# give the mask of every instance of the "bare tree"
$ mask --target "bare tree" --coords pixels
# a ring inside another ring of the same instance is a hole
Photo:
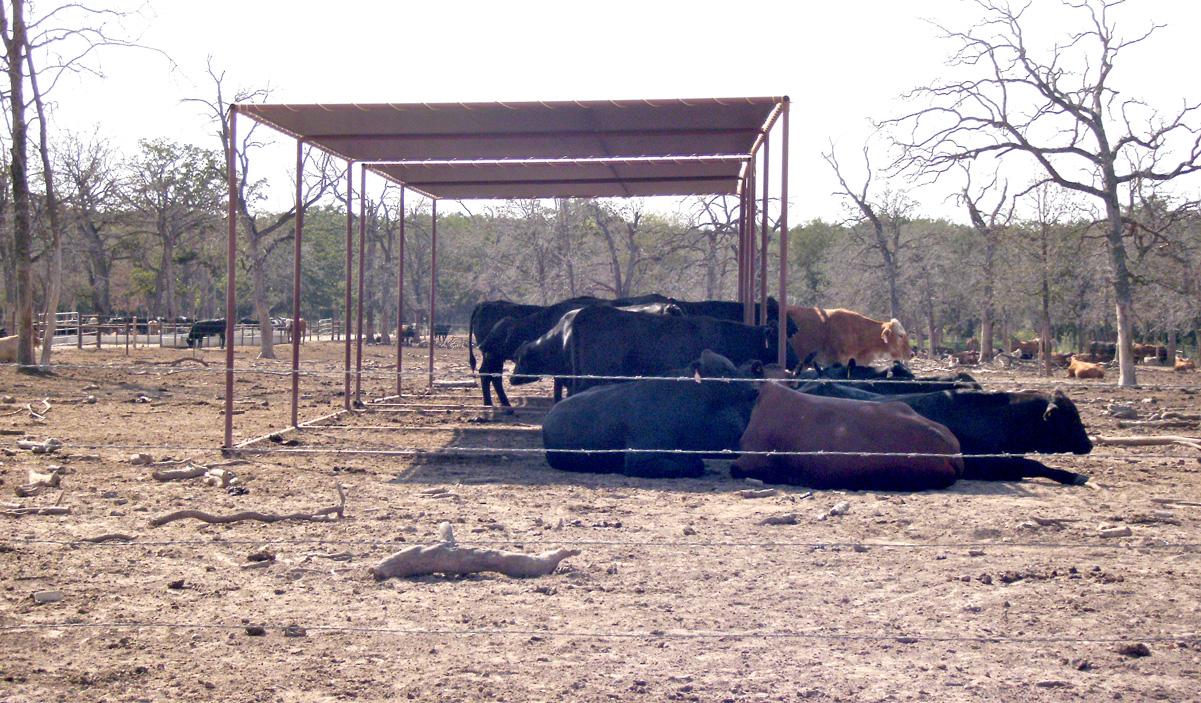
[[[9,168],[12,191],[14,242],[13,254],[15,269],[17,302],[15,323],[18,340],[17,364],[19,368],[28,369],[33,366],[33,318],[31,260],[32,231],[30,194],[27,172],[27,127],[25,93],[25,60],[28,48],[24,0],[12,0],[11,18],[6,6],[0,1],[0,29],[2,27],[9,81],[8,105],[12,140]]]
[[[283,213],[265,215],[259,212],[256,204],[261,203],[265,182],[250,180],[250,153],[265,145],[254,134],[259,124],[255,123],[246,130],[237,147],[236,207],[241,230],[245,235],[252,284],[255,313],[260,329],[260,358],[275,358],[266,280],[266,260],[278,247],[294,240],[294,229],[288,227],[296,218],[296,204]],[[297,177],[305,179],[302,189],[303,208],[310,207],[319,201],[335,182],[340,182],[343,174],[335,173],[332,158],[321,151],[316,157],[311,149],[304,156],[302,171]],[[225,158],[223,163],[228,164],[232,145],[230,139],[230,113],[223,93],[225,74],[214,70],[210,56],[207,72],[215,87],[215,96],[211,101],[197,98],[184,100],[203,105],[216,126]],[[234,91],[232,103],[242,103],[265,99],[270,95],[270,89],[241,89]]]
[[[1109,13],[1124,0],[1063,0],[1063,5],[1086,16],[1085,28],[1052,47],[1047,60],[1036,60],[1036,49],[1027,45],[1024,29],[1029,3],[1016,10],[1003,0],[974,0],[984,18],[968,31],[954,31],[938,26],[958,47],[948,63],[974,74],[971,78],[916,89],[906,97],[929,105],[885,123],[895,127],[895,141],[902,149],[901,164],[934,178],[963,162],[986,156],[1008,158],[1022,155],[1033,160],[1046,175],[1045,180],[1095,198],[1105,207],[1104,226],[1116,309],[1121,385],[1136,385],[1131,344],[1132,281],[1127,259],[1121,192],[1136,181],[1166,181],[1201,169],[1201,130],[1188,122],[1195,119],[1199,105],[1187,105],[1165,118],[1135,99],[1124,99],[1108,84],[1116,59],[1126,49],[1148,40],[1156,26],[1130,40],[1119,37]],[[1169,161],[1172,147],[1182,150],[1183,157]],[[1068,66],[1078,60],[1079,70]]]
[[[861,215],[851,232],[860,237],[862,223],[868,224],[868,234],[861,239],[863,246],[879,257],[886,285],[890,317],[901,319],[901,255],[907,245],[902,236],[902,225],[910,219],[913,203],[901,194],[886,191],[883,195],[873,199],[869,195],[873,174],[868,148],[863,149],[866,174],[862,188],[852,190],[844,176],[831,144],[830,151],[821,155],[833,170],[841,188],[836,194],[849,198]]]
[[[108,35],[109,21],[122,21],[129,13],[111,9],[95,9],[76,3],[63,3],[39,8],[43,12],[35,19],[27,18],[26,0],[11,0],[11,7],[0,1],[0,32],[3,36],[5,61],[9,79],[9,90],[5,104],[12,132],[10,183],[13,190],[14,262],[17,301],[18,365],[26,369],[33,365],[33,300],[31,244],[33,236],[27,157],[28,133],[26,85],[28,81],[40,124],[40,144],[46,191],[46,207],[51,229],[52,246],[55,251],[48,291],[49,315],[52,320],[61,283],[61,228],[48,143],[48,125],[44,97],[50,93],[60,77],[68,73],[100,73],[89,65],[88,57],[101,47],[135,45]],[[49,362],[50,342],[47,338],[43,348],[43,365]],[[47,85],[40,87],[37,80],[41,74],[48,78]],[[46,58],[39,67],[35,66],[34,55]]]
[[[1008,197],[1008,184],[1003,182],[994,173],[992,180],[978,189],[973,189],[970,168],[964,168],[966,182],[958,197],[961,204],[967,208],[970,222],[982,244],[981,313],[981,335],[980,358],[982,362],[992,358],[994,347],[994,325],[997,315],[995,306],[997,269],[1002,252],[1002,239],[1014,213],[1015,200]],[[1002,190],[997,197],[994,208],[988,209],[984,202],[998,187]],[[1008,339],[1002,338],[1002,345],[1008,352]]]

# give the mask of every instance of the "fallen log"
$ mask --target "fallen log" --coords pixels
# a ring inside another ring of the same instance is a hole
[[[1173,435],[1155,436],[1113,437],[1096,436],[1092,438],[1093,443],[1098,445],[1121,446],[1159,446],[1175,444],[1192,448],[1201,451],[1201,438]]]
[[[174,469],[158,469],[151,473],[151,477],[155,480],[162,482],[185,479],[194,478],[202,476],[210,469],[206,466],[194,464],[190,464],[182,468]]]
[[[458,547],[455,543],[448,523],[442,523],[440,529],[442,542],[432,545],[410,547],[391,555],[368,570],[376,580],[435,574],[458,575],[487,571],[500,573],[513,578],[527,578],[547,575],[553,572],[564,559],[581,553],[575,549],[557,549],[534,556],[500,550],[468,548]]]
[[[303,521],[325,521],[344,518],[345,495],[340,484],[336,487],[341,500],[338,506],[323,508],[313,512],[301,512],[284,515],[254,511],[246,511],[224,516],[213,515],[199,510],[181,510],[149,520],[152,526],[160,526],[174,521],[186,519],[195,519],[212,524],[223,524],[251,520],[269,523],[292,520]]]

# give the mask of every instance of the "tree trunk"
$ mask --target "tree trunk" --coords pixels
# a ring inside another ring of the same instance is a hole
[[[60,296],[62,277],[62,232],[58,200],[54,186],[53,170],[51,165],[48,138],[48,124],[42,96],[38,86],[37,73],[27,46],[26,53],[33,96],[39,121],[39,149],[42,162],[46,204],[51,230],[53,257],[50,266],[48,288],[46,298],[46,313],[40,363],[43,370],[48,370],[57,320],[56,315]]]
[[[1120,208],[1115,187],[1111,196],[1106,198],[1108,222],[1107,242],[1111,261],[1115,299],[1117,330],[1117,353],[1119,368],[1119,386],[1137,386],[1132,346],[1133,300],[1131,278],[1127,265],[1123,239],[1123,229]]]
[[[27,369],[34,365],[33,344],[33,320],[31,244],[32,232],[29,189],[27,177],[27,129],[24,92],[23,55],[27,45],[24,18],[24,0],[12,0],[12,20],[11,33],[5,32],[6,51],[10,86],[8,101],[11,108],[11,153],[10,174],[13,197],[14,259],[16,278],[16,332],[18,336],[17,365]]]

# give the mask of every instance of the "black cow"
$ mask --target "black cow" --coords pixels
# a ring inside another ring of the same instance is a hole
[[[704,316],[740,322],[744,319],[744,307],[742,303],[731,301],[708,300],[704,301],[681,301],[672,299],[686,315],[695,316]],[[767,301],[767,321],[778,320],[779,316],[779,306],[777,301],[770,296]],[[754,307],[754,319],[758,319],[760,310],[757,302]]]
[[[502,386],[502,374],[505,360],[513,359],[521,343],[535,340],[553,328],[566,312],[589,305],[603,305],[611,302],[589,296],[583,296],[565,300],[548,307],[538,307],[535,312],[518,317],[508,316],[496,321],[479,342],[482,357],[479,369],[484,405],[492,405],[490,389],[495,388],[497,396],[503,406],[511,406]]]
[[[543,309],[544,306],[520,304],[502,300],[481,302],[474,307],[470,318],[468,330],[469,363],[472,370],[476,370],[476,359],[474,353],[474,344],[482,341],[499,321],[507,317],[523,317]]]
[[[702,452],[736,451],[757,396],[755,383],[730,381],[743,376],[728,359],[706,349],[683,371],[691,380],[676,378],[649,379],[592,388],[572,396],[554,406],[543,421],[542,434],[548,463],[554,468],[567,471],[623,474],[630,476],[653,478],[699,477],[704,466],[701,454],[669,454],[636,450],[684,450]],[[596,454],[569,450],[599,450]],[[752,374],[762,368],[752,365]]]
[[[188,348],[200,348],[203,344],[204,337],[215,335],[219,335],[220,341],[220,347],[224,348],[226,340],[226,321],[223,319],[213,319],[194,322],[191,327],[188,335],[186,341]]]
[[[536,381],[539,377],[549,375],[555,377],[554,390],[554,402],[561,400],[564,386],[560,377],[571,375],[570,343],[574,320],[579,310],[568,310],[549,331],[535,340],[521,344],[514,356],[515,366],[509,380],[512,385],[522,385]],[[662,315],[683,316],[679,306],[671,302],[654,302],[641,304],[623,305],[614,309],[650,315]]]
[[[813,369],[800,372],[794,375],[800,381],[808,381],[800,390],[807,392],[819,385],[832,386],[836,385],[842,388],[856,389],[871,394],[899,395],[958,389],[978,390],[982,387],[971,375],[962,372],[921,377],[916,377],[901,361],[895,361],[885,369],[878,369],[872,366],[858,365],[852,360],[847,366],[837,364],[825,367],[815,365]],[[838,397],[858,397],[852,394]]]
[[[992,392],[977,390],[955,390],[899,395],[880,395],[832,383],[802,387],[802,393],[862,400],[905,403],[920,415],[947,427],[957,437],[964,455],[995,454],[1062,453],[1088,454],[1093,448],[1076,407],[1061,390],[1051,394],[1036,391]],[[1018,480],[1029,477],[1045,477],[1063,484],[1082,485],[1088,480],[1087,476],[1048,467],[1040,462],[1022,457],[964,456],[964,480]]]
[[[589,307],[581,310],[572,321],[570,338],[567,345],[570,355],[573,393],[593,386],[614,382],[580,377],[587,376],[657,376],[671,369],[681,368],[700,356],[701,351],[708,349],[725,357],[736,365],[755,360],[767,363],[776,360],[778,335],[774,324],[758,327],[731,321],[695,316],[648,315],[607,307]],[[795,363],[795,355],[789,348],[790,364]]]

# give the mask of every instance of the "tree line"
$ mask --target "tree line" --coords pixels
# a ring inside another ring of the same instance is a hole
[[[1038,8],[1015,9],[1001,0],[974,0],[981,20],[967,29],[938,28],[952,45],[950,76],[909,93],[912,111],[877,122],[883,157],[865,145],[863,168],[846,168],[833,143],[823,157],[847,206],[843,220],[808,222],[789,231],[789,303],[844,308],[902,320],[921,346],[937,349],[977,335],[985,357],[1017,336],[1059,339],[1064,347],[1080,349],[1089,339],[1118,340],[1121,384],[1134,384],[1133,337],[1196,345],[1201,305],[1201,240],[1197,201],[1171,185],[1201,169],[1200,105],[1164,114],[1111,88],[1111,72],[1120,55],[1152,40],[1156,25],[1123,39],[1112,16],[1122,0],[1065,0],[1061,8],[1081,20],[1072,42],[1048,49],[1027,46],[1023,27]],[[227,163],[237,148],[238,314],[268,325],[270,316],[291,316],[293,208],[277,212],[265,207],[268,183],[251,170],[263,136],[251,128],[233,145],[226,104],[268,99],[266,90],[225,91],[224,75],[210,67],[213,93],[190,101],[213,120],[212,148],[161,139],[140,142],[134,154],[123,153],[98,132],[86,136],[52,131],[39,78],[54,78],[111,40],[103,31],[105,13],[75,6],[75,32],[46,22],[69,22],[70,13],[52,12],[26,27],[24,0],[0,3],[9,87],[2,95],[9,128],[0,193],[0,254],[4,318],[9,331],[30,334],[33,310],[75,309],[99,315],[122,313],[164,318],[220,316],[224,312]],[[439,320],[464,323],[477,301],[501,298],[540,303],[583,294],[617,297],[652,291],[690,299],[732,298],[736,283],[737,198],[709,197],[669,202],[584,199],[473,204],[438,213],[436,309]],[[402,260],[399,232],[404,224],[404,322],[421,321],[430,303],[431,205],[390,186],[365,204],[365,303],[368,331],[387,334],[396,328],[396,284]],[[342,317],[344,311],[345,167],[319,154],[306,154],[303,185],[303,317]],[[935,184],[951,194],[967,225],[926,217],[910,193],[914,184]],[[83,41],[87,49],[72,60],[40,69],[34,58],[57,41]],[[768,275],[775,282],[779,232],[774,232]],[[1033,166],[1036,176],[1015,179],[1019,162]],[[271,335],[265,333],[263,355],[272,356]]]

